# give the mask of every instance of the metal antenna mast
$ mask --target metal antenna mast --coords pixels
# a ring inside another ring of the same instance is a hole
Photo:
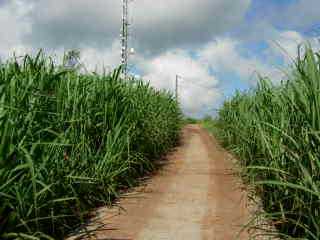
[[[121,39],[121,47],[122,45],[121,52],[121,58],[122,72],[124,76],[125,79],[127,79],[128,71],[128,44],[129,32],[128,27],[129,29],[128,10],[128,1],[130,0],[123,0],[123,7],[122,20]]]

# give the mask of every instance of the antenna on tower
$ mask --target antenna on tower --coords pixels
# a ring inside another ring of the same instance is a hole
[[[129,24],[128,10],[128,6],[129,0],[123,0],[123,8],[122,6],[123,11],[122,16],[122,20],[121,39],[121,58],[122,72],[124,76],[125,79],[127,79],[128,71],[128,55],[130,54],[129,51],[128,46],[129,32],[129,28],[130,22]],[[135,51],[131,49],[130,51],[133,52]]]

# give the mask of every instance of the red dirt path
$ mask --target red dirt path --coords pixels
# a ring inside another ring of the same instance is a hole
[[[97,218],[93,220],[92,224],[86,228],[86,232],[70,239],[123,240],[135,239],[140,240],[224,240],[235,239],[246,240],[250,238],[245,230],[239,235],[242,225],[247,223],[250,215],[248,205],[247,195],[239,178],[234,172],[234,166],[229,154],[219,146],[216,140],[198,125],[188,125],[183,131],[182,143],[175,151],[167,157],[166,164],[157,174],[140,186],[134,189],[134,191],[123,196],[113,208],[99,208]]]

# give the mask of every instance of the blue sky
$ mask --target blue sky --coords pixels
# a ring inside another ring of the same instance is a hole
[[[269,77],[276,85],[284,76],[283,71],[290,63],[290,57],[295,58],[298,44],[309,41],[316,50],[320,49],[317,40],[320,35],[320,0],[163,0],[158,2],[147,0],[134,0],[130,5],[131,35],[129,45],[136,49],[136,55],[129,57],[133,75],[138,75],[156,87],[174,91],[175,74],[182,75],[179,92],[182,106],[186,114],[198,117],[216,112],[212,110],[218,108],[225,99],[232,96],[236,90],[244,90],[254,87],[257,82],[257,74]],[[6,34],[0,35],[0,57],[5,60],[14,54],[34,53],[42,47],[49,54],[61,58],[63,52],[75,48],[81,51],[81,59],[89,70],[101,70],[105,65],[110,70],[120,63],[120,45],[119,36],[121,21],[121,1],[113,0],[0,0],[0,25],[6,27]]]
[[[249,23],[253,21],[257,21],[257,20],[265,17],[269,17],[271,15],[275,12],[280,11],[285,9],[289,6],[298,2],[298,0],[253,0],[249,9],[246,15],[246,19]]]
[[[295,32],[301,35],[307,42],[309,38],[316,38],[320,36],[320,16],[311,21],[301,25],[295,25],[290,23],[290,19],[285,21],[280,17],[276,17],[276,15],[280,15],[284,12],[286,12],[297,4],[302,1],[296,0],[253,0],[244,17],[244,21],[240,27],[239,26],[229,32],[226,32],[226,35],[233,36],[251,34],[249,29],[253,27],[260,22],[264,22],[266,27],[273,28],[273,31],[283,32],[290,31]],[[268,52],[270,48],[270,41],[276,41],[276,39],[262,37],[262,39],[258,35],[256,39],[251,39],[241,42],[241,47],[239,52],[243,57],[248,58],[255,57],[266,64],[272,64],[279,68],[286,68],[285,53],[281,53],[282,49],[279,49],[279,55],[271,58],[272,63],[266,61]],[[221,87],[223,90],[225,97],[231,97],[237,89],[241,91],[246,90],[252,87],[248,82],[236,75],[228,74],[223,73],[220,77],[221,81]],[[316,6],[320,9],[320,3],[314,3],[317,1],[309,1],[312,2],[310,7]],[[282,46],[280,41],[279,46],[286,48],[286,46]],[[306,5],[310,2],[308,1],[304,1]],[[260,34],[257,31],[255,34]],[[308,12],[305,9],[304,12]],[[301,43],[298,40],[297,43]],[[319,9],[317,12],[320,13]]]

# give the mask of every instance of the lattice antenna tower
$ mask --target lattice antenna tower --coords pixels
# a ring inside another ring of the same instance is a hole
[[[122,19],[121,38],[121,58],[122,72],[124,76],[125,79],[127,79],[128,71],[128,57],[129,53],[128,49],[129,31],[129,21],[128,14],[129,0],[121,0],[123,1],[123,5],[122,7],[123,11],[122,15]]]

